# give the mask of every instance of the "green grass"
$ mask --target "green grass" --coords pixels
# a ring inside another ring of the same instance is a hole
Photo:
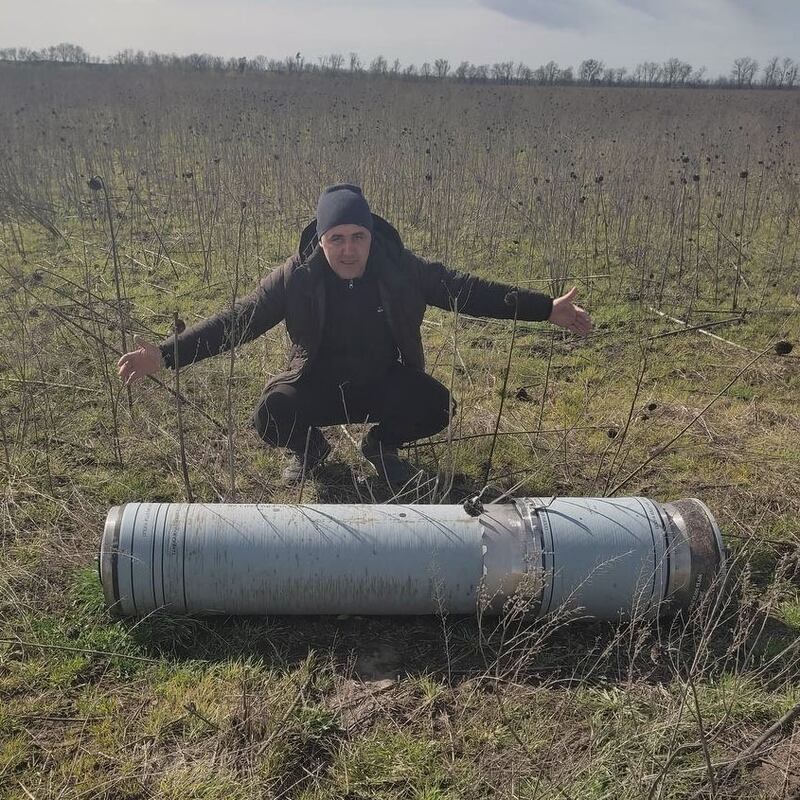
[[[183,501],[174,399],[154,385],[132,389],[132,410],[112,371],[120,340],[106,224],[88,189],[77,200],[64,191],[72,160],[30,142],[32,197],[46,184],[68,241],[50,237],[24,218],[13,234],[24,238],[24,255],[16,249],[9,218],[0,226],[0,415],[3,421],[0,579],[0,797],[119,798],[414,798],[641,798],[662,786],[661,798],[685,798],[700,789],[707,774],[690,679],[715,763],[730,761],[798,701],[800,474],[798,361],[768,353],[733,385],[663,454],[658,450],[703,410],[752,355],[692,331],[661,337],[677,327],[649,311],[666,268],[664,311],[696,326],[730,315],[730,252],[723,253],[722,291],[713,303],[714,228],[704,224],[701,239],[706,266],[693,299],[693,277],[677,282],[674,227],[661,215],[651,237],[644,297],[636,260],[648,207],[638,204],[629,214],[627,239],[594,242],[594,186],[570,235],[571,205],[519,217],[496,199],[506,162],[490,159],[485,187],[399,222],[410,247],[437,258],[447,237],[454,262],[493,279],[546,281],[553,249],[565,245],[571,272],[612,276],[576,279],[597,328],[585,343],[541,325],[519,322],[505,398],[501,396],[512,323],[469,319],[431,309],[423,332],[429,368],[459,399],[453,446],[421,444],[408,455],[453,488],[418,500],[459,502],[480,490],[501,399],[503,415],[487,498],[511,489],[518,495],[599,495],[631,476],[620,493],[666,499],[700,496],[716,513],[734,561],[728,602],[716,616],[708,609],[672,626],[576,624],[545,633],[535,624],[513,629],[519,647],[510,654],[503,622],[451,619],[176,618],[162,612],[141,620],[114,620],[105,612],[94,559],[108,506],[135,500]],[[129,328],[158,339],[170,332],[174,310],[189,324],[229,302],[241,186],[251,191],[240,294],[291,250],[307,202],[317,138],[294,126],[304,109],[274,114],[292,131],[291,178],[257,186],[236,164],[263,166],[263,142],[226,116],[224,142],[208,131],[183,144],[187,105],[177,100],[176,114],[159,115],[159,132],[141,142],[127,138],[129,162],[82,164],[90,175],[102,167],[114,192]],[[233,401],[237,500],[296,503],[297,493],[279,487],[282,458],[259,443],[247,423],[267,376],[283,368],[284,334],[280,328],[239,351]],[[791,238],[778,259],[777,235],[790,208],[766,205],[746,256],[742,304],[756,311],[796,305]],[[185,407],[186,453],[193,496],[208,503],[231,498],[226,436],[193,407]],[[231,168],[214,233],[211,280],[204,282],[197,224],[184,178],[171,179],[196,161],[207,225],[214,199],[203,183],[219,146]],[[367,479],[351,441],[337,428],[330,487],[306,485],[303,501],[386,500],[385,489]],[[677,208],[668,180],[674,163],[641,164],[644,143],[625,139],[635,183],[613,193],[613,170],[606,171],[609,216],[622,218],[627,200],[652,192],[659,210]],[[796,743],[782,730],[760,764],[750,763],[718,788],[717,796],[780,797],[781,764],[796,765]],[[758,353],[780,337],[798,343],[798,315],[751,314],[713,332]],[[227,362],[223,356],[184,371],[181,390],[203,412],[226,423]],[[154,160],[139,184],[150,210],[167,213],[160,233],[176,263],[174,275],[146,218],[126,205],[136,159]],[[587,130],[581,109],[578,122],[564,127],[589,144],[582,167],[590,176],[607,167],[600,155],[617,133],[607,118]],[[518,152],[508,191],[522,195],[535,169],[541,178],[524,202],[533,206],[559,165]],[[409,199],[420,194],[411,177],[390,171],[409,163],[416,138],[386,168]],[[739,178],[703,174],[735,204]],[[717,129],[731,164],[742,154],[739,138]],[[438,142],[469,132],[461,117],[456,127],[421,134]],[[368,671],[374,652],[390,654],[386,674]],[[105,341],[99,343],[50,311],[52,306]],[[484,145],[463,175],[483,172]],[[553,142],[526,121],[523,135]],[[449,239],[443,221],[448,209],[455,215]],[[461,137],[453,157],[473,152]],[[388,123],[368,142],[392,137]],[[113,410],[117,415],[119,454],[113,443]],[[787,779],[787,796],[797,788],[795,770]],[[774,182],[774,202],[790,197]],[[252,224],[259,221],[259,261]]]

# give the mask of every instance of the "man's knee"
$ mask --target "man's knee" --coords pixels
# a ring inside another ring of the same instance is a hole
[[[272,388],[263,395],[258,405],[251,416],[251,423],[260,437],[269,444],[277,444],[281,438],[288,438],[289,432],[294,426],[296,418],[296,400],[291,387],[279,385]]]
[[[250,420],[251,424],[255,429],[261,439],[266,439],[271,420],[271,413],[270,413],[268,396],[264,395],[261,399],[253,413]]]

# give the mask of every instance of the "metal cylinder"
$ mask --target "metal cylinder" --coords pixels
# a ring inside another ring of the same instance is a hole
[[[365,614],[498,613],[511,606],[533,617],[560,613],[610,619],[691,607],[725,567],[725,552],[717,523],[704,503],[692,498],[663,505],[640,498],[524,498],[508,504],[487,506],[475,517],[458,505],[265,505],[132,503],[112,508],[107,517],[99,554],[99,574],[108,607],[119,616],[140,616],[162,608],[178,614]]]

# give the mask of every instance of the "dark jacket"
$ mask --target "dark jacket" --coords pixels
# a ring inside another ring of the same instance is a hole
[[[547,296],[449,269],[440,263],[424,261],[406,248],[394,227],[375,214],[369,269],[375,270],[387,319],[404,364],[423,370],[425,363],[420,329],[428,304],[468,315],[505,319],[513,318],[516,310],[518,319],[524,321],[546,321],[552,310],[552,299]],[[179,364],[183,367],[252,340],[284,320],[291,343],[287,371],[276,379],[284,382],[296,379],[314,363],[319,350],[325,315],[325,292],[324,271],[330,269],[317,239],[313,220],[302,233],[298,253],[263,278],[254,293],[238,300],[235,305],[187,329],[178,335],[177,352]],[[160,345],[166,366],[175,367],[175,344],[171,337]]]

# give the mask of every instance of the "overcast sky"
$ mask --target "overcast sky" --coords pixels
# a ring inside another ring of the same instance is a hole
[[[662,61],[673,56],[707,68],[710,75],[727,74],[734,58],[747,54],[762,62],[773,54],[800,59],[800,0],[394,0],[344,0],[337,2],[318,0],[5,0],[0,0],[0,47],[25,46],[36,48],[65,41],[79,44],[94,55],[108,56],[125,48],[185,53],[202,51],[225,56],[258,55],[280,57],[300,51],[310,61],[324,54],[358,52],[366,63],[377,54],[417,65],[443,56],[455,64],[462,60],[483,64],[512,59],[535,67],[552,59],[565,66],[593,56],[612,66],[634,66],[642,60]]]

